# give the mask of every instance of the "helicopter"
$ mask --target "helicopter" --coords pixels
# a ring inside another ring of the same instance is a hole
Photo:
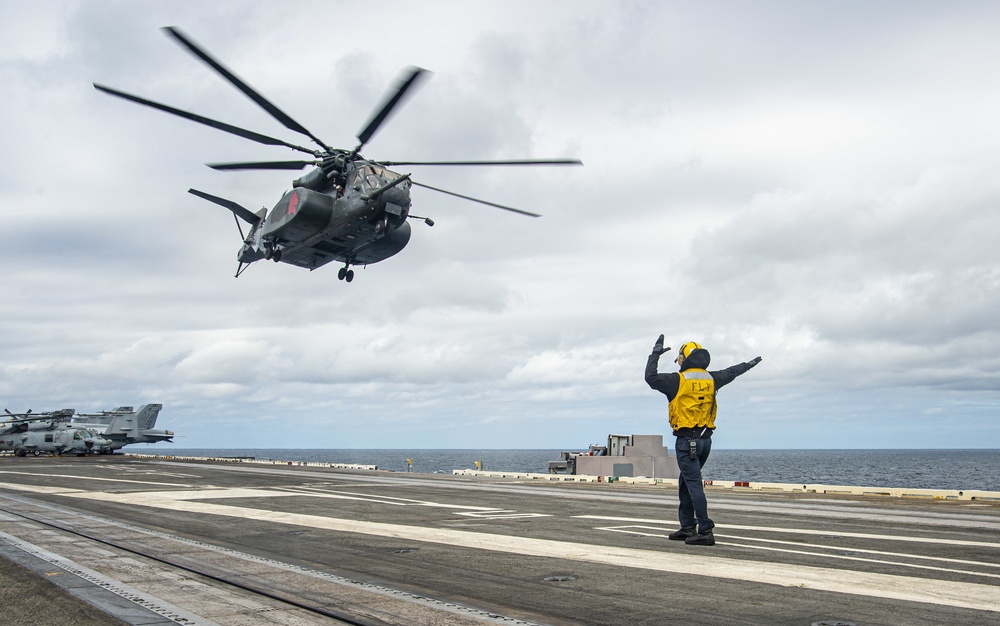
[[[54,423],[69,421],[76,413],[75,409],[64,409],[35,413],[30,409],[23,413],[14,413],[5,408],[4,411],[8,416],[8,420],[4,422],[0,422],[0,436],[27,431],[31,424],[43,421],[50,421]]]
[[[11,418],[5,422],[0,422],[0,451],[12,451],[16,456],[23,457],[30,453],[37,456],[44,452],[56,455],[70,453],[80,456],[94,453],[105,454],[112,450],[112,442],[102,437],[91,429],[73,426],[70,421],[76,410],[70,409],[34,414],[30,411],[22,414],[16,414],[4,409]]]
[[[360,152],[409,91],[428,73],[417,66],[405,69],[399,81],[387,93],[357,136],[358,144],[352,150],[331,147],[244,82],[176,27],[165,27],[165,32],[290,130],[308,137],[318,148],[305,147],[94,83],[99,91],[227,132],[265,145],[282,146],[311,156],[308,160],[207,164],[215,170],[301,170],[312,165],[313,169],[293,182],[291,187],[268,213],[266,206],[255,213],[234,201],[191,188],[189,193],[232,211],[243,243],[237,255],[237,279],[252,263],[264,259],[314,270],[331,262],[344,263],[337,274],[339,279],[350,283],[354,277],[353,267],[377,263],[399,253],[408,244],[411,234],[409,220],[417,220],[433,227],[432,219],[411,214],[410,189],[415,186],[531,217],[538,214],[427,185],[413,180],[410,173],[399,174],[388,167],[410,166],[583,165],[578,159],[538,159],[459,161],[374,161],[364,158]],[[240,219],[250,227],[245,234]]]

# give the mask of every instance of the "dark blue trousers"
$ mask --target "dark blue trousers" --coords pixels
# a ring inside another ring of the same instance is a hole
[[[708,517],[707,502],[703,486],[702,469],[708,460],[711,448],[711,438],[695,439],[696,445],[696,454],[694,459],[690,458],[690,439],[686,437],[676,437],[675,452],[680,474],[678,480],[679,509],[678,514],[681,527],[697,526],[700,533],[706,532],[715,526],[714,522]]]

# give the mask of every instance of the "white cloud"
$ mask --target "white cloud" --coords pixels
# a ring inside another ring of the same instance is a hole
[[[645,357],[660,331],[672,346],[694,338],[709,347],[718,368],[762,354],[765,362],[722,392],[721,443],[733,447],[853,447],[847,432],[876,432],[887,445],[934,446],[942,420],[975,428],[982,445],[1000,446],[1000,337],[994,319],[1000,300],[998,148],[1000,85],[992,68],[1000,10],[979,4],[701,5],[678,3],[482,2],[457,10],[453,3],[381,4],[377,43],[350,2],[303,2],[293,12],[274,5],[69,1],[5,9],[0,25],[0,77],[8,88],[0,105],[0,201],[4,210],[4,314],[0,329],[0,401],[14,410],[165,402],[161,425],[186,435],[183,446],[474,447],[564,447],[599,439],[609,432],[664,432],[665,401],[641,380]],[[413,212],[435,218],[434,229],[415,224],[410,246],[395,258],[360,270],[350,286],[336,279],[336,267],[309,272],[262,262],[234,281],[238,235],[228,211],[184,193],[191,186],[256,208],[272,205],[290,185],[287,172],[221,174],[203,162],[299,158],[95,92],[96,81],[294,142],[309,142],[291,133],[157,30],[178,25],[289,114],[334,145],[348,147],[400,68],[413,64],[434,72],[370,143],[366,155],[386,159],[580,157],[585,168],[412,169],[416,180],[545,214],[534,220],[415,188]],[[780,446],[762,433],[785,432]]]

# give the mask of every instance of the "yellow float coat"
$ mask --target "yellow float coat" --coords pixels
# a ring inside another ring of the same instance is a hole
[[[668,406],[670,425],[672,429],[708,427],[714,429],[714,421],[717,410],[715,394],[715,383],[711,374],[706,370],[693,368],[679,372],[680,380],[677,394]]]

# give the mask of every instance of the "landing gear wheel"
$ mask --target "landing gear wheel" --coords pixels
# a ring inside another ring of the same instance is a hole
[[[280,249],[276,249],[273,253],[271,258],[276,263],[280,261],[282,255],[282,251]]]
[[[350,268],[350,264],[349,262],[338,271],[338,280],[346,280],[348,283],[352,281],[354,277],[354,271]]]
[[[269,245],[265,247],[265,252],[264,256],[265,260],[271,260],[274,254],[274,249],[270,246]]]
[[[33,456],[38,456],[42,453],[38,450],[35,450],[32,452]]]

